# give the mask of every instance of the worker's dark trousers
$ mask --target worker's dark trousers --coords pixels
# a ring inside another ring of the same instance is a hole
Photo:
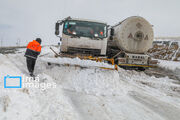
[[[36,61],[37,60],[32,58],[26,57],[27,67],[30,74],[33,74]]]

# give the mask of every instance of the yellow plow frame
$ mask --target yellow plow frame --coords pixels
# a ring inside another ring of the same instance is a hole
[[[98,62],[102,62],[107,61],[111,63],[113,66],[114,64],[114,68],[113,68],[99,67],[102,69],[114,70],[118,70],[118,67],[115,63],[113,58],[107,58],[99,57],[85,56],[77,56],[78,58],[86,60],[92,60]]]
[[[50,47],[51,50],[55,53],[55,57],[62,57],[73,58],[78,57],[79,59],[86,60],[92,60],[98,62],[102,62],[106,61],[112,63],[110,64],[114,65],[114,68],[100,67],[98,68],[109,70],[118,70],[118,65],[115,64],[114,59],[115,58],[108,58],[100,57],[96,57],[85,55],[78,55],[80,54],[75,55],[63,54],[64,53],[59,54],[56,52]]]

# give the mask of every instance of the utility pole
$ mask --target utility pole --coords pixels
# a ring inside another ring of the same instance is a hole
[[[21,39],[19,37],[18,39],[19,47],[21,43]]]
[[[20,38],[18,38],[16,44],[16,46],[20,46],[20,42],[21,42]]]
[[[16,46],[18,46],[18,39],[16,42]]]
[[[3,45],[3,35],[1,38],[1,48]]]

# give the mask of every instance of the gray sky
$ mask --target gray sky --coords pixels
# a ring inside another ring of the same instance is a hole
[[[138,15],[143,17],[149,21],[154,27],[155,36],[180,36],[180,0],[0,0],[0,41],[3,40],[3,45],[15,45],[17,40],[21,40],[21,44],[26,44],[37,37],[41,37],[43,40],[43,44],[49,44],[56,43],[60,40],[54,35],[54,30],[55,22],[59,19],[69,16],[75,17],[92,19],[99,20],[106,22],[110,25],[113,25],[117,23],[130,16],[134,16]]]

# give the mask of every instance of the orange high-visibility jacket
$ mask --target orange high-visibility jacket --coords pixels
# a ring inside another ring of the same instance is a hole
[[[29,42],[28,46],[27,44],[27,49],[25,53],[25,56],[29,58],[36,59],[38,58],[36,57],[40,54],[41,50],[41,46],[40,43],[35,40],[31,41],[33,42]]]
[[[41,52],[41,47],[40,43],[39,43],[35,40],[31,41],[33,42],[29,42],[28,46],[27,44],[27,49],[30,49],[37,52]]]

